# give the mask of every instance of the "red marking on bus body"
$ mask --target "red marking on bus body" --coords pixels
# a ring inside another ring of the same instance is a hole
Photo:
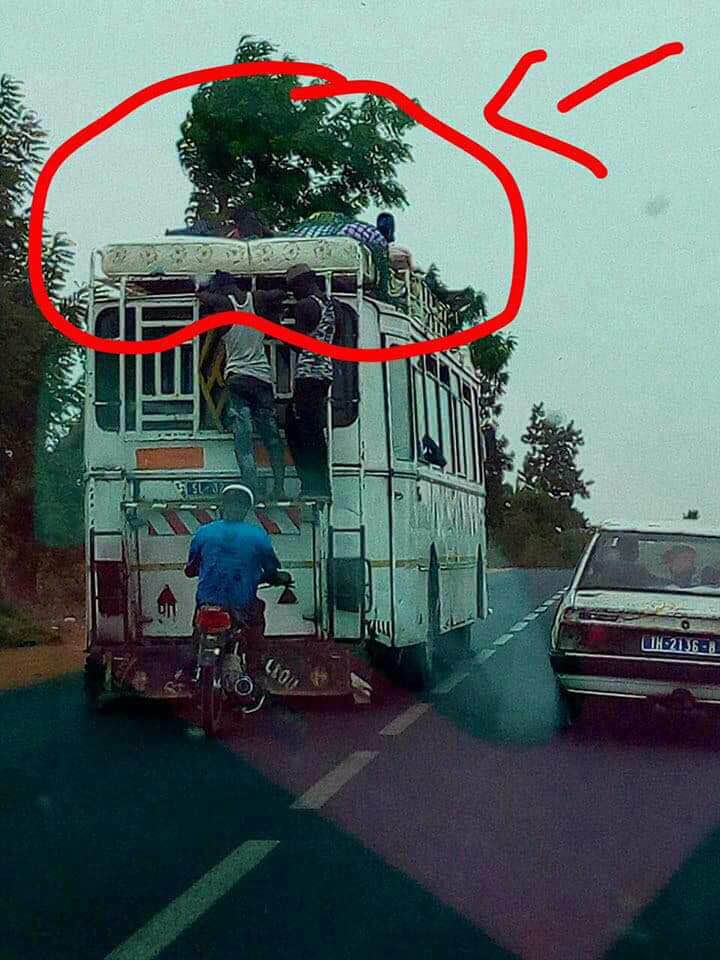
[[[239,322],[296,346],[337,360],[383,362],[461,347],[506,327],[517,316],[522,302],[527,272],[527,221],[520,189],[507,167],[489,150],[420,107],[398,89],[388,84],[369,80],[349,81],[340,73],[320,64],[280,61],[262,61],[206,68],[170,77],[141,89],[77,132],[53,151],[38,175],[31,206],[28,247],[28,269],[31,288],[39,309],[51,325],[80,346],[111,354],[153,354],[174,347],[214,328],[233,322]],[[378,349],[348,347],[321,343],[314,338],[276,324],[248,312],[222,312],[205,317],[167,336],[147,341],[116,341],[98,337],[74,326],[59,312],[48,295],[42,273],[42,237],[44,213],[49,189],[56,172],[72,154],[143,105],[168,93],[203,83],[256,74],[283,74],[322,80],[323,84],[296,88],[291,95],[295,100],[367,93],[388,99],[423,126],[483,165],[499,180],[508,201],[514,238],[514,247],[509,291],[506,305],[497,315],[474,327],[434,339]]]
[[[190,532],[179,516],[175,511],[166,511],[163,515],[166,520],[176,535],[188,535]]]
[[[269,535],[273,535],[281,533],[281,529],[273,519],[264,511],[260,509],[256,509],[256,515],[265,530]]]
[[[288,507],[286,512],[291,521],[298,530],[300,530],[302,525],[302,515],[300,509],[296,507]]]

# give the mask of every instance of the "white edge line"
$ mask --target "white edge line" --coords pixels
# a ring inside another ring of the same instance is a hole
[[[348,782],[373,760],[379,755],[377,751],[358,751],[351,754],[311,787],[292,804],[290,809],[303,810],[318,810],[329,800],[339,792]]]
[[[432,704],[425,702],[421,702],[413,705],[400,714],[379,732],[381,736],[397,736],[403,732],[414,722],[427,712],[430,708]]]
[[[172,901],[129,938],[107,955],[106,960],[151,960],[172,943],[204,913],[226,894],[244,876],[278,846],[279,841],[269,840],[248,840],[221,861],[178,897]]]

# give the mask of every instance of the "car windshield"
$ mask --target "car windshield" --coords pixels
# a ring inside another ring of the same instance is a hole
[[[616,531],[600,533],[593,547],[579,584],[579,589],[634,590],[720,595],[720,537]]]

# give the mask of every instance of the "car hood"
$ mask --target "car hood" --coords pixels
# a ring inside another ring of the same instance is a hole
[[[619,614],[661,616],[665,615],[703,617],[715,618],[720,617],[720,591],[715,595],[704,595],[696,593],[679,593],[594,590],[577,590],[565,604],[590,611],[605,611]]]

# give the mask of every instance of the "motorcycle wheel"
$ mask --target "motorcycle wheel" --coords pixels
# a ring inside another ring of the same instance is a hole
[[[221,722],[223,703],[222,693],[215,685],[217,665],[206,665],[202,667],[200,681],[201,721],[203,729],[207,737],[214,737],[218,734]]]

